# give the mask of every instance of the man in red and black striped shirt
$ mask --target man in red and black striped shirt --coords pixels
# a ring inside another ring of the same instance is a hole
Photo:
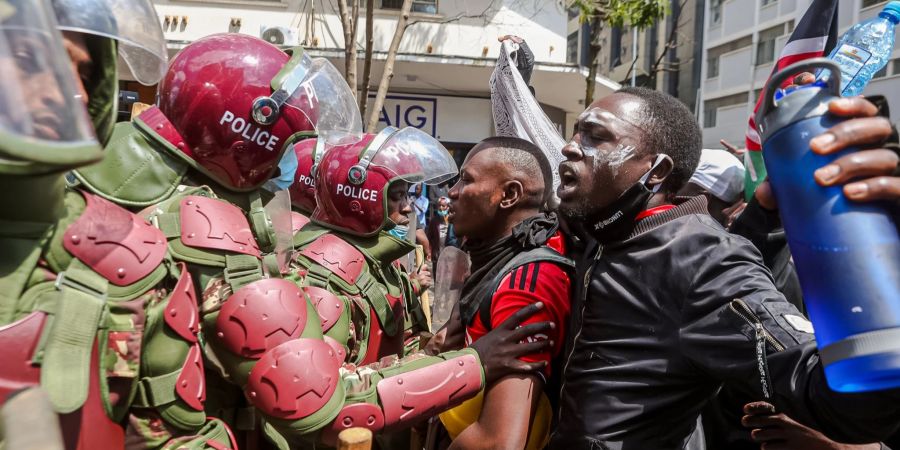
[[[542,373],[508,376],[486,387],[481,405],[468,421],[454,430],[442,416],[454,440],[452,448],[541,448],[545,442],[551,413],[543,392],[551,373],[551,361],[560,351],[564,341],[564,326],[569,313],[569,271],[572,263],[563,256],[562,240],[557,230],[558,224],[555,215],[546,213],[544,207],[550,197],[552,183],[550,164],[534,144],[518,138],[497,137],[484,140],[470,152],[462,166],[459,181],[450,191],[450,218],[458,235],[466,239],[465,247],[472,259],[472,273],[464,285],[460,302],[457,329],[464,327],[467,345],[476,341],[523,307],[540,302],[544,308],[524,323],[549,321],[556,325],[547,335],[538,335],[531,339],[548,339],[554,344],[549,351],[524,357],[524,361],[546,363]],[[461,408],[472,410],[472,404]]]

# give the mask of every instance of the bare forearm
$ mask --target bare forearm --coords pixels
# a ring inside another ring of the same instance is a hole
[[[535,376],[508,376],[488,388],[485,394],[481,414],[478,420],[467,428],[452,441],[451,449],[481,450],[496,449],[523,449],[527,445],[532,418],[539,402],[543,382]]]

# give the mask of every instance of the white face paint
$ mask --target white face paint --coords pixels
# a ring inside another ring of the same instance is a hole
[[[616,150],[605,154],[606,163],[610,168],[614,176],[618,176],[619,169],[625,162],[635,156],[635,147],[630,145],[626,146],[618,143]]]
[[[609,167],[614,177],[617,176],[622,165],[627,161],[636,155],[636,148],[632,145],[628,145],[618,144],[615,150],[608,152],[601,152],[598,148],[591,146],[586,146],[573,140],[567,144],[585,155],[591,156],[595,167],[601,167],[605,166]],[[579,122],[605,127],[610,122],[622,121],[608,111],[599,111],[592,109],[582,113],[579,117]]]

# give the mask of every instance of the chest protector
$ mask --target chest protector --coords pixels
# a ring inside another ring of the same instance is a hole
[[[197,339],[199,318],[191,280],[183,266],[175,265],[168,257],[164,236],[143,219],[99,197],[75,191],[66,194],[67,214],[34,249],[31,256],[17,260],[18,272],[31,274],[13,305],[4,305],[0,333],[0,399],[21,388],[41,385],[60,417],[66,449],[123,448],[124,441],[123,419],[130,409],[152,409],[167,422],[186,429],[204,424],[203,402],[204,394],[202,359]],[[0,239],[3,248],[13,248],[14,239]]]
[[[346,362],[362,365],[373,363],[385,357],[404,355],[405,331],[417,327],[424,319],[408,277],[392,264],[385,265],[335,234],[320,230],[299,234],[299,243],[297,255],[294,259],[301,285],[326,291],[337,297],[344,305],[343,314],[326,330],[326,336],[346,346],[349,352]]]

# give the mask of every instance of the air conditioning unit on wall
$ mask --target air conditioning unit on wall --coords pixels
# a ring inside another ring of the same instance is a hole
[[[261,26],[260,34],[260,38],[274,45],[285,46],[294,46],[298,45],[297,35],[295,30],[286,27],[276,26]]]

